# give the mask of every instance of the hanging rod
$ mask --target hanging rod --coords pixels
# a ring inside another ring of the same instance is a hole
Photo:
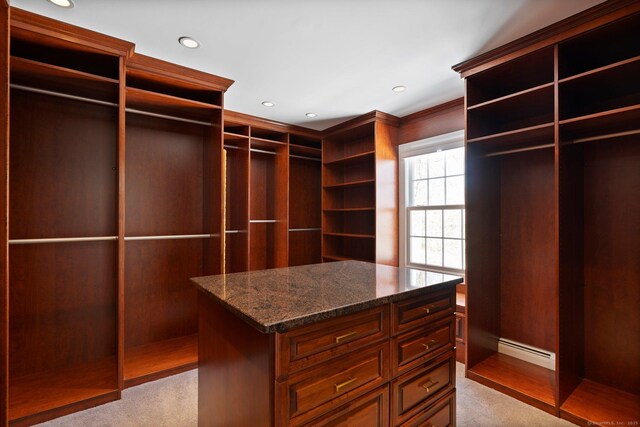
[[[556,145],[554,144],[547,144],[543,145],[540,145],[532,147],[528,147],[524,148],[508,150],[495,152],[490,153],[485,155],[484,157],[490,157],[511,154],[516,153],[536,150],[541,149],[554,147]]]
[[[212,123],[195,120],[189,119],[173,116],[163,114],[148,112],[141,110],[134,109],[130,108],[125,108],[125,112],[129,113],[147,116],[167,119],[177,121],[200,125],[205,126],[212,126]]]
[[[84,242],[107,241],[114,241],[118,240],[118,236],[101,236],[99,237],[83,237],[61,238],[47,238],[25,239],[15,239],[9,240],[9,244],[27,244],[50,243],[56,243],[79,242]]]
[[[79,96],[62,93],[58,92],[35,88],[16,84],[10,84],[10,87],[14,89],[30,92],[48,95],[54,96],[62,98],[85,102],[106,106],[114,107],[118,107],[117,103],[108,102]]]
[[[188,239],[205,238],[216,237],[212,234],[193,234],[191,235],[169,235],[147,236],[129,236],[124,238],[125,241],[136,241],[157,240],[165,240]]]
[[[323,229],[319,228],[292,228],[288,230],[291,232],[296,232],[313,231],[320,231]]]
[[[30,92],[48,95],[66,99],[90,103],[105,106],[118,108],[119,104],[111,102],[98,100],[90,98],[68,94],[21,85],[15,84],[11,84],[10,87],[14,89]],[[148,112],[131,108],[125,108],[125,112],[129,113],[154,117],[195,124],[212,127],[212,123],[173,116],[163,114]]]
[[[257,149],[251,148],[250,151],[253,152],[268,154],[272,155],[276,155],[277,153],[269,151]]]
[[[246,230],[225,230],[226,235],[227,234],[231,234],[246,233]]]
[[[293,158],[302,159],[307,160],[321,162],[321,159],[317,158],[310,157],[304,156],[295,155],[291,155],[288,157]]]
[[[275,223],[278,221],[276,220],[251,220],[248,222],[253,223]]]
[[[228,145],[224,145],[224,148],[227,149],[241,150],[245,150],[245,149],[238,147]]]
[[[576,139],[571,142],[575,144],[579,143],[595,141],[619,137],[629,136],[633,135],[640,134],[640,130],[632,130],[630,131],[620,132],[601,135]]]

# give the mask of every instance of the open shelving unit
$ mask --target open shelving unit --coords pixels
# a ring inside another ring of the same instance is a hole
[[[88,31],[61,40],[51,28],[25,28],[30,16],[22,11],[12,11],[10,74],[10,171],[8,179],[9,208],[9,290],[8,391],[7,422],[31,424],[119,398],[118,333],[118,180],[119,121],[120,60],[131,48],[130,44],[119,41],[105,49],[81,47],[81,40],[94,34]]]
[[[536,51],[519,41],[513,43],[522,51],[507,46],[453,67],[466,77],[467,147],[467,376],[537,407],[581,425],[636,423],[640,414],[640,322],[640,292],[637,262],[640,257],[640,201],[631,195],[640,191],[640,58],[640,5],[611,2],[611,14],[601,14],[598,25],[584,18],[580,28],[550,36],[548,42],[539,38]],[[556,354],[555,369],[548,369],[498,352],[499,337]]]
[[[322,142],[319,132],[266,120],[240,113],[225,111],[224,132],[226,157],[225,210],[225,272],[236,272],[308,264],[321,262],[321,228],[320,223],[321,201],[321,168]]]
[[[158,69],[170,69],[166,64],[148,57],[134,55],[128,62],[128,85],[126,93],[126,135],[125,231],[124,360],[124,386],[128,387],[197,367],[197,292],[189,282],[190,277],[221,273],[221,206],[222,190],[214,183],[222,181],[222,91],[207,85],[205,80],[199,84],[184,80],[178,75],[159,74]]]
[[[323,139],[322,168],[322,214],[323,248],[322,256],[325,261],[336,261],[353,259],[397,265],[397,230],[397,157],[395,149],[397,118],[377,112],[373,112],[360,118],[327,130],[327,136]]]

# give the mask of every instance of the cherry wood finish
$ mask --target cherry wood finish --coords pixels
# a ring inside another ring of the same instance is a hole
[[[397,188],[398,173],[397,147],[399,119],[375,111],[327,130],[323,139],[322,200],[323,259],[327,261],[342,259],[358,259],[393,265],[398,263],[397,208],[398,201]]]
[[[467,376],[576,423],[638,421],[639,359],[638,335],[640,330],[637,306],[639,301],[636,261],[639,255],[638,202],[628,193],[638,191],[638,119],[640,88],[637,77],[640,52],[637,43],[640,3],[627,1],[609,1],[510,44],[453,67],[467,79],[467,205],[468,295]],[[556,373],[497,353],[497,338],[505,337],[557,352]],[[504,115],[500,105],[545,118],[535,126],[496,133],[510,128],[514,113]],[[552,88],[552,107],[539,108],[540,96]]]
[[[9,279],[8,271],[9,265],[8,257],[9,223],[8,204],[9,194],[8,190],[9,164],[9,143],[10,139],[9,130],[9,48],[10,41],[9,28],[9,19],[10,11],[8,2],[0,2],[0,62],[1,66],[0,73],[0,176],[2,180],[0,187],[0,328],[0,391],[0,424],[5,425],[8,417],[8,385],[9,375],[8,371],[9,359]]]
[[[467,369],[467,377],[497,390],[517,398],[529,404],[552,414],[556,414],[554,394],[555,384],[555,377],[554,372],[548,369],[528,363],[507,355],[496,353],[479,363]]]
[[[440,400],[430,408],[418,414],[409,420],[402,424],[402,427],[437,426],[455,426],[456,402],[455,393],[451,393]]]
[[[401,118],[397,143],[402,144],[463,129],[464,127],[464,98],[459,98],[418,112]]]
[[[389,315],[402,310],[393,303],[335,318],[320,321],[282,333],[262,334],[248,325],[206,294],[199,295],[200,313],[199,355],[199,425],[254,425],[258,426],[347,425],[398,425],[406,420],[418,426],[420,421],[431,418],[455,424],[455,370],[453,311],[440,312],[433,316],[422,314],[425,322],[417,321],[396,334],[392,333],[392,325],[398,323]],[[418,339],[431,341],[433,337],[441,339],[444,345],[412,358],[398,371],[398,354],[395,349]],[[424,300],[435,300],[426,295],[416,305],[411,297],[401,302],[402,306],[424,306]],[[437,294],[435,299],[454,300],[454,288]]]
[[[273,405],[274,404],[273,347],[273,335],[262,334],[241,320],[207,296],[199,294],[198,394],[198,427],[235,425],[270,426],[274,425]]]

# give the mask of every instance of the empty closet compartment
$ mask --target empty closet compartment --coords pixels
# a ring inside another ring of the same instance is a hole
[[[487,385],[509,388],[538,407],[552,413],[555,409],[555,366],[550,361],[545,368],[499,351],[499,340],[506,340],[536,351],[549,354],[556,353],[556,321],[557,299],[556,293],[555,200],[555,164],[553,147],[488,155],[479,147],[469,144],[467,154],[468,187],[467,198],[467,238],[469,297],[476,305],[469,309],[468,327],[475,333],[468,335],[468,376]]]
[[[375,238],[363,238],[335,235],[325,233],[324,237],[323,258],[326,261],[340,261],[352,259],[371,262],[375,262]]]
[[[303,142],[307,145],[296,146],[290,143],[289,170],[289,266],[317,263],[321,263],[321,150],[310,146],[320,146],[319,140],[308,138],[304,139],[297,135],[290,134],[290,141]]]
[[[240,134],[225,132],[224,140],[225,160],[225,204],[224,208],[225,218],[225,273],[248,271],[248,241],[249,219],[249,149],[248,126],[244,129],[240,129],[240,126],[234,127],[225,124],[225,129],[232,129],[238,132],[246,131],[247,136],[239,136]]]
[[[197,292],[189,282],[189,278],[221,272],[221,191],[213,183],[222,181],[222,150],[220,122],[220,110],[215,110],[203,124],[182,120],[183,106],[178,101],[170,113],[161,117],[153,111],[130,111],[126,117],[127,144],[126,149],[125,217],[124,350],[124,382],[127,387],[197,367]]]
[[[334,164],[341,164],[344,166],[362,161],[374,161],[375,149],[375,123],[371,122],[340,133],[335,135],[326,137],[323,141],[323,162],[325,165]]]
[[[117,157],[118,111],[115,105],[103,105],[117,84],[109,78],[91,76],[83,84],[78,81],[81,72],[34,60],[55,59],[40,51],[29,59],[16,60],[11,74],[21,83],[11,89],[9,203],[9,363],[8,416],[10,421],[34,423],[50,419],[45,413],[50,410],[73,411],[79,406],[117,399],[118,381],[116,364],[118,307],[117,258]],[[46,89],[46,93],[35,93],[33,89]],[[16,40],[16,55],[21,42]],[[66,67],[79,64],[65,62]],[[114,65],[119,59],[111,57]]]
[[[376,223],[375,212],[373,209],[362,209],[360,210],[355,209],[351,210],[342,210],[324,211],[323,216],[325,234],[349,234],[375,237],[375,227]]]
[[[564,173],[572,179],[561,200],[568,215],[561,219],[569,231],[562,236],[561,247],[567,246],[571,251],[564,266],[567,270],[560,287],[567,300],[561,300],[561,313],[565,313],[560,324],[562,352],[565,356],[561,386],[561,412],[596,423],[614,420],[627,423],[637,420],[640,407],[640,361],[637,356],[640,352],[640,313],[637,308],[640,303],[640,271],[637,266],[640,255],[640,200],[636,196],[640,190],[640,135],[609,138],[572,145],[565,151]]]
[[[289,174],[288,149],[287,144],[275,142],[268,142],[263,138],[256,140],[251,137],[250,164],[249,209],[250,220],[249,251],[249,268],[253,270],[287,266],[288,262],[288,178]],[[267,131],[256,134],[267,136]],[[252,136],[256,133],[252,127]]]

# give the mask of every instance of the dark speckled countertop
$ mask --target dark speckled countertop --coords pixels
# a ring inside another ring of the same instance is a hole
[[[462,282],[461,276],[355,261],[345,261],[328,263],[194,278],[192,282],[205,294],[218,301],[255,328],[264,333],[285,332],[295,327],[404,299],[421,295],[433,290],[455,285]]]

